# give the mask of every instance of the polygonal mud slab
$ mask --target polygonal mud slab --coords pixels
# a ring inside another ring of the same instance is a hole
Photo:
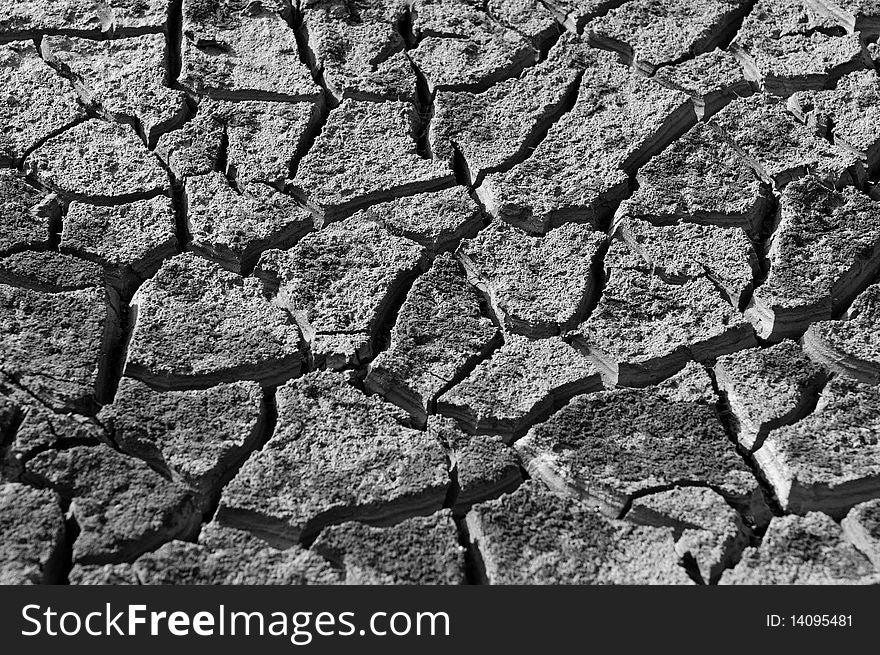
[[[454,487],[453,509],[456,515],[464,514],[475,503],[498,497],[503,493],[514,491],[523,481],[522,469],[516,451],[504,442],[500,436],[473,435],[463,432],[451,418],[433,416],[428,419],[427,430],[442,444],[449,454]]]
[[[635,74],[630,69],[615,62],[612,55],[599,51],[586,51],[587,66],[574,108],[553,125],[529,158],[508,171],[489,174],[477,192],[493,215],[529,231],[543,233],[551,227],[570,221],[600,223],[608,214],[611,206],[627,194],[631,185],[630,177],[642,164],[697,122],[693,105],[687,95]]]
[[[234,470],[264,436],[267,409],[264,405],[263,393],[258,384],[251,382],[223,384],[204,390],[156,392],[141,382],[125,378],[120,383],[112,404],[104,407],[97,417],[107,430],[113,442],[124,452],[143,460],[172,477],[177,476],[199,492],[205,500],[218,491],[225,476]]]
[[[774,184],[780,190],[793,180],[811,174],[835,186],[853,185],[860,186],[865,176],[864,167],[858,155],[848,149],[832,144],[801,123],[787,111],[784,102],[765,94],[758,94],[731,103],[711,119],[710,124],[719,129],[765,182]]]
[[[733,51],[740,59],[748,78],[762,85],[765,91],[778,95],[788,95],[798,90],[828,88],[838,77],[858,68],[869,66],[863,55],[859,34],[847,34],[836,28],[834,22],[818,14],[806,5],[812,4],[798,0],[759,0],[745,20],[735,39]]]
[[[41,33],[58,34],[73,34],[95,38],[105,35],[127,36],[162,31],[166,28],[171,0],[88,0],[0,0],[0,40],[23,38],[37,38]]]
[[[841,522],[841,526],[847,538],[863,553],[870,559],[876,570],[880,573],[880,500],[873,500],[855,506]]]
[[[761,447],[753,455],[774,490],[777,500],[785,511],[801,514],[812,511],[819,511],[841,519],[850,508],[857,504],[880,496],[880,444],[877,436],[880,431],[880,389],[844,378],[835,378],[830,381],[821,394],[815,411],[798,422],[772,430]]]
[[[191,249],[219,262],[225,268],[235,272],[240,272],[253,268],[261,253],[269,249],[290,247],[317,226],[311,213],[304,209],[291,197],[278,192],[271,186],[257,182],[240,189],[234,188],[223,174],[216,172],[187,178],[185,184],[188,230],[192,237]]]
[[[41,452],[52,449],[64,449],[79,445],[95,445],[108,441],[105,430],[95,419],[63,411],[55,411],[31,400],[21,408],[20,421],[6,450],[6,463],[0,463],[0,468],[5,467],[15,478],[19,478],[26,462]]]
[[[104,445],[90,447],[79,446],[67,450],[42,452],[27,463],[27,476],[49,486],[64,498],[71,501],[69,510],[80,531],[73,547],[73,562],[85,564],[99,564],[129,561],[173,538],[190,536],[197,528],[201,519],[194,493],[184,485],[166,480],[139,460],[123,455]]]
[[[635,494],[641,495],[650,490],[661,490],[677,484],[700,484],[712,487],[731,501],[756,514],[764,509],[758,482],[742,462],[718,418],[710,378],[698,365],[691,363],[680,373],[657,386],[647,389],[622,389],[579,396],[544,423],[534,427],[515,445],[532,477],[539,478],[554,490],[582,500],[611,517],[619,517]]]
[[[130,126],[98,120],[89,120],[78,124],[43,143],[26,158],[24,166],[61,195],[76,200],[107,202],[126,202],[154,196],[168,190],[169,181],[157,158],[149,151]]]
[[[776,340],[783,337],[799,337],[812,322],[827,320],[840,314],[880,271],[880,206],[855,189],[831,190],[814,177],[808,177],[787,186],[780,199],[778,223],[769,252],[770,272],[765,282],[756,290],[753,301],[746,312],[761,337]]]
[[[105,333],[112,334],[116,327],[107,314],[104,289],[95,288],[59,293],[47,293],[0,284],[0,375],[15,386],[22,388],[48,405],[88,411],[104,399],[107,350],[109,346]]]
[[[4,117],[0,127],[0,164],[13,167],[32,149],[46,139],[85,117],[85,111],[74,88],[68,81],[61,78],[41,59],[35,46],[27,41],[0,45],[0,88],[4,89],[0,104],[0,113]],[[18,0],[5,0],[3,4],[18,4]],[[4,6],[0,11],[0,16],[4,16]]]
[[[21,484],[0,482],[0,540],[4,544],[0,554],[0,584],[7,585],[38,584],[55,583],[63,565],[63,556],[62,552],[65,536],[64,518],[56,494],[47,490],[38,490]]]
[[[754,237],[760,236],[763,220],[772,207],[772,193],[721,134],[700,122],[642,167],[637,174],[639,187],[631,197],[622,203],[617,215],[642,219],[658,224],[666,224],[681,220],[706,225],[717,225],[723,227],[740,227]]]
[[[452,186],[453,174],[445,164],[420,157],[412,131],[418,120],[414,106],[406,102],[392,101],[380,103],[346,100],[331,112],[327,122],[306,156],[301,160],[291,184],[292,191],[318,215],[329,217],[344,216],[369,205],[403,196]]]
[[[875,36],[880,34],[880,7],[875,0],[805,0],[805,3],[819,13],[827,17],[843,27],[849,32],[861,32],[866,36]]]
[[[602,383],[597,370],[591,362],[558,337],[535,340],[516,335],[504,335],[504,345],[476,367],[468,377],[438,398],[437,413],[456,419],[467,432],[481,434],[497,434],[509,441],[524,433],[533,424],[547,417],[577,394],[600,390]]]
[[[307,0],[300,4],[303,31],[308,41],[310,63],[319,71],[326,87],[338,99],[344,98],[382,100],[415,100],[417,78],[404,52],[404,38],[398,30],[407,8],[406,3],[369,0],[355,4],[344,0]]]
[[[543,4],[553,13],[556,18],[568,31],[578,34],[583,32],[586,24],[593,19],[607,14],[610,10],[623,4],[627,0],[546,0]]]
[[[300,327],[318,366],[336,368],[369,358],[387,317],[412,279],[427,265],[425,250],[421,246],[402,237],[394,237],[366,216],[357,215],[308,235],[289,251],[270,250],[262,255],[256,273],[278,291],[274,302],[288,311]]]
[[[675,548],[683,563],[705,583],[715,583],[725,569],[730,568],[738,561],[743,550],[748,546],[752,531],[744,523],[739,513],[729,505],[721,495],[706,487],[677,487],[671,490],[660,492],[636,499],[626,516],[628,520],[641,525],[664,526],[673,527],[675,536]]]
[[[746,549],[740,562],[734,569],[723,574],[720,584],[812,584],[876,584],[880,578],[875,575],[870,562],[845,538],[837,524],[827,516],[818,512],[812,512],[803,517],[795,516],[776,517],[772,520],[760,546]]]
[[[597,292],[598,282],[594,274],[595,264],[603,253],[607,238],[604,233],[595,231],[588,225],[570,224],[562,226],[543,236],[532,236],[503,221],[495,221],[474,238],[463,242],[457,252],[471,283],[483,293],[505,330],[532,338],[543,338],[559,334],[575,327],[585,316]]]
[[[432,252],[438,252],[453,248],[465,237],[473,236],[482,226],[484,215],[480,207],[460,185],[449,189],[403,197],[389,202],[374,205],[365,211],[369,217],[393,234],[405,237],[417,242]]]
[[[277,549],[247,532],[210,523],[202,529],[198,543],[175,540],[165,544],[153,552],[144,554],[131,564],[95,566],[83,565],[74,566],[70,574],[70,584],[227,584],[232,585],[243,584],[264,585],[339,584],[340,577],[322,557],[299,547]]]
[[[480,555],[485,581],[492,584],[692,584],[691,580],[683,567],[679,566],[672,528],[637,526],[620,521],[612,521],[577,501],[550,493],[538,483],[529,481],[512,494],[506,494],[495,500],[475,505],[467,515],[466,522],[470,540]]]
[[[274,435],[262,449],[253,455],[223,491],[217,518],[224,525],[245,528],[273,542],[288,544],[313,538],[325,526],[351,520],[381,525],[395,523],[405,517],[432,513],[441,508],[449,483],[446,457],[439,443],[424,433],[404,426],[406,414],[377,397],[367,397],[347,383],[341,374],[320,371],[286,384],[277,391],[278,419]]]
[[[485,4],[486,11],[493,20],[529,38],[535,46],[542,50],[551,44],[555,44],[555,40],[563,30],[554,16],[554,12],[541,0],[488,0]]]
[[[359,584],[448,585],[465,583],[464,550],[458,543],[456,526],[448,509],[426,517],[415,517],[390,527],[380,528],[367,526],[357,522],[350,522],[328,527],[322,532],[311,548],[343,571],[345,584]]]
[[[617,52],[624,61],[646,75],[651,75],[661,66],[672,64],[699,53],[707,52],[724,43],[737,31],[740,19],[751,9],[747,0],[702,0],[690,3],[659,3],[652,0],[631,0],[588,23],[584,28],[592,45]]]
[[[530,156],[537,143],[574,102],[584,69],[590,60],[590,55],[584,53],[585,46],[577,37],[566,36],[552,48],[546,61],[524,71],[521,76],[500,82],[482,93],[439,91],[434,100],[434,114],[430,123],[429,138],[433,156],[455,166],[467,168],[464,172],[471,184],[478,186],[488,173],[506,170]]]
[[[746,78],[739,62],[733,54],[726,50],[716,49],[698,55],[675,65],[667,66],[656,72],[656,79],[666,85],[684,92],[691,96],[699,120],[707,120],[734,99],[751,95],[755,90],[755,85]]]
[[[253,278],[242,278],[190,253],[185,253],[165,262],[156,275],[142,286],[130,302],[135,320],[124,373],[160,389],[206,388],[222,382],[241,380],[256,380],[266,385],[276,384],[299,375],[303,359],[299,329],[284,310],[272,305],[264,296],[260,281]]]
[[[797,117],[826,138],[858,155],[867,170],[872,173],[880,163],[880,113],[880,78],[875,70],[864,70],[852,73],[839,79],[833,90],[798,92],[788,99],[787,106]]]
[[[239,186],[244,187],[253,182],[280,183],[289,176],[297,158],[319,125],[324,110],[322,103],[289,103],[262,101],[247,101],[231,102],[203,99],[198,106],[195,117],[180,129],[165,135],[158,142],[156,151],[178,178],[186,178],[214,171],[222,172]]]
[[[814,408],[820,392],[827,381],[827,372],[820,366],[812,362],[797,345],[787,340],[768,348],[755,348],[720,357],[714,367],[717,383],[732,414],[737,439],[742,447],[751,451],[761,446],[768,433],[775,428],[792,423],[804,417]]]
[[[364,384],[369,391],[380,394],[408,412],[422,425],[426,421],[428,412],[433,411],[437,397],[465,375],[500,344],[500,335],[491,321],[481,315],[479,295],[468,283],[462,268],[448,253],[435,260],[430,270],[418,278],[407,295],[391,331],[391,344],[370,365]]]
[[[642,257],[634,253],[621,241],[615,239],[606,258],[605,286],[598,304],[587,319],[565,337],[592,361],[607,386],[644,386],[663,380],[682,368],[688,360],[704,361],[730,352],[757,345],[752,327],[721,294],[707,276],[667,281],[647,268]]]
[[[103,270],[98,264],[52,250],[47,251],[26,251],[10,254],[0,260],[0,283],[50,293],[56,293],[100,287],[104,280]]]
[[[662,279],[679,283],[706,276],[722,289],[733,307],[743,307],[750,298],[755,280],[761,276],[757,254],[751,240],[743,229],[734,226],[725,227],[687,222],[675,222],[659,221],[658,225],[651,225],[650,216],[647,221],[629,219],[630,209],[625,203],[618,212],[616,219],[615,234],[643,258],[645,268],[659,274]]]
[[[62,252],[72,254],[96,262],[105,268],[112,283],[121,288],[130,288],[156,271],[162,260],[174,253],[177,247],[174,206],[170,198],[164,195],[127,204],[105,206],[76,202],[71,202],[64,217],[60,246]]]
[[[425,76],[429,90],[461,90],[480,91],[504,79],[515,76],[538,60],[539,52],[530,39],[496,21],[480,7],[466,0],[414,0],[411,5],[411,28],[419,45],[408,53],[418,68]]]
[[[12,169],[0,168],[0,215],[4,216],[0,228],[0,253],[8,253],[28,249],[48,248],[51,232],[58,229],[62,211],[56,196],[37,189],[28,183],[23,175]]]
[[[307,66],[301,62],[294,31],[288,23],[290,4],[284,0],[265,0],[258,2],[243,0],[183,0],[183,39],[181,45],[182,67],[179,82],[199,94],[221,99],[242,100],[284,100],[288,101],[317,100],[320,96],[320,89],[315,83]]]
[[[833,370],[864,383],[875,385],[880,384],[880,284],[874,284],[857,297],[847,312],[847,321],[824,321],[812,324],[804,334],[802,342],[805,352],[816,361]]]
[[[98,108],[110,119],[134,124],[149,144],[154,144],[160,135],[180,125],[190,115],[185,94],[165,86],[168,56],[164,34],[151,34],[139,37],[101,41],[72,37],[45,37],[40,44],[43,58],[63,74],[76,80],[86,102]]]

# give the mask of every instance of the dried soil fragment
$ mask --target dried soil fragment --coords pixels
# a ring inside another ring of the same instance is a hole
[[[837,145],[852,151],[860,158],[868,172],[874,172],[880,164],[880,90],[880,79],[874,70],[865,70],[852,73],[839,79],[833,90],[799,92],[788,99],[788,108],[801,120]]]
[[[772,520],[760,546],[746,549],[740,562],[733,570],[725,572],[721,579],[721,584],[761,584],[774,585],[783,584],[830,585],[853,584],[877,584],[878,576],[874,575],[870,562],[844,538],[839,526],[827,516],[818,512],[812,512],[803,517],[795,516],[776,517]]]
[[[832,144],[801,123],[787,111],[784,103],[765,95],[756,95],[730,104],[712,118],[711,124],[718,128],[731,140],[732,144],[763,179],[781,189],[792,181],[811,173],[836,187],[851,184],[859,186],[866,173],[859,157],[850,150]]]
[[[456,484],[453,510],[457,514],[464,514],[473,503],[495,498],[504,493],[515,490],[524,481],[517,452],[503,441],[501,436],[473,435],[463,432],[451,418],[434,416],[428,419],[427,429],[444,447],[449,453],[452,474]]]
[[[680,220],[705,225],[742,228],[752,237],[759,236],[764,218],[772,204],[772,194],[730,144],[716,131],[701,123],[697,125],[642,167],[637,174],[639,187],[632,196],[621,205],[619,215],[642,219],[657,224],[669,224]]]
[[[745,448],[750,451],[761,446],[768,433],[775,428],[797,421],[811,411],[823,386],[827,380],[827,374],[822,368],[811,361],[798,346],[791,342],[785,341],[769,348],[745,350],[720,357],[714,368],[718,388],[724,393],[734,419],[738,441]]]
[[[481,434],[499,434],[508,441],[524,433],[532,424],[545,418],[575,395],[601,389],[602,384],[596,368],[573,348],[559,338],[532,340],[516,335],[505,335],[505,344],[488,359],[479,364],[469,377],[442,395],[437,402],[437,413],[454,418],[469,432]]]
[[[880,5],[874,0],[805,0],[805,3],[817,12],[827,17],[843,27],[849,32],[860,32],[867,37],[880,35]]]
[[[526,482],[515,492],[476,506],[467,514],[466,521],[471,542],[479,552],[484,566],[486,581],[492,584],[692,584],[685,570],[678,565],[672,528],[639,526],[609,519],[572,499],[558,496],[545,490],[537,482]]]
[[[44,58],[67,75],[71,75],[81,85],[82,93],[89,104],[96,106],[113,120],[133,122],[149,144],[154,144],[160,135],[180,125],[189,115],[185,94],[166,87],[167,65],[166,39],[163,34],[152,34],[139,37],[99,41],[73,37],[47,37],[42,40],[41,51]]]
[[[726,568],[731,568],[738,560],[749,542],[751,531],[743,522],[741,516],[717,493],[711,489],[699,487],[678,487],[672,490],[649,495],[635,500],[626,518],[640,525],[667,526],[673,528],[675,536],[675,549],[686,565],[692,565],[704,583],[715,583]]]
[[[52,293],[86,289],[103,286],[104,277],[102,268],[96,263],[50,250],[51,251],[26,251],[12,254],[0,260],[0,282],[14,286]]]
[[[483,293],[499,320],[507,331],[534,338],[553,336],[573,328],[582,320],[593,299],[598,282],[593,276],[593,266],[607,240],[607,236],[584,225],[570,224],[558,228],[543,237],[531,236],[505,222],[496,221],[473,239],[464,241],[457,252],[467,272],[469,280]]]
[[[585,27],[591,44],[617,52],[629,63],[646,75],[651,75],[661,66],[674,63],[696,54],[714,49],[732,35],[738,26],[738,20],[750,9],[746,0],[704,0],[688,3],[665,3],[654,0],[632,0],[612,9],[604,15],[589,22]]]
[[[816,13],[809,5],[814,3],[797,0],[760,0],[744,21],[736,37],[734,51],[741,60],[748,78],[762,84],[765,91],[778,95],[788,95],[798,90],[827,88],[837,78],[853,70],[866,67],[859,36],[838,31],[833,21]]]
[[[656,73],[656,78],[662,83],[687,93],[691,96],[699,120],[707,120],[734,99],[751,95],[755,90],[754,85],[746,78],[739,62],[733,54],[726,50],[717,49],[702,53],[693,58],[672,66],[665,67]]]
[[[329,218],[346,215],[365,206],[420,192],[426,192],[453,185],[453,175],[445,164],[420,157],[411,131],[417,120],[414,106],[404,102],[392,101],[380,103],[346,100],[330,114],[329,119],[308,154],[302,159],[292,182],[293,189],[316,214]]]
[[[542,233],[554,226],[570,221],[598,223],[606,216],[612,203],[623,198],[630,189],[629,175],[696,122],[693,106],[686,94],[666,88],[654,81],[634,74],[630,69],[615,63],[612,55],[599,51],[592,51],[574,108],[558,121],[528,159],[508,171],[489,174],[478,191],[491,214],[531,232]]]
[[[863,553],[870,559],[876,570],[880,573],[880,500],[873,500],[855,506],[840,523],[847,538]]]
[[[22,484],[0,482],[0,542],[4,543],[0,555],[0,585],[54,584],[63,564],[62,550],[65,534],[64,519],[56,495],[49,490],[37,490]]]
[[[574,101],[584,68],[594,55],[585,53],[583,44],[575,37],[566,36],[554,47],[545,61],[524,71],[521,76],[500,82],[481,93],[466,91],[441,91],[436,94],[429,135],[433,156],[447,162],[452,166],[459,165],[457,150],[463,157],[471,184],[479,185],[488,173],[510,168],[530,156],[537,142]]]
[[[300,60],[294,31],[285,19],[290,4],[284,0],[183,0],[183,38],[181,46],[182,66],[179,81],[201,95],[230,100],[285,100],[289,101],[316,100],[320,97],[320,88],[315,84],[307,67]]]
[[[431,269],[417,280],[409,292],[392,329],[390,347],[372,362],[365,384],[368,390],[382,395],[411,414],[420,424],[424,423],[438,396],[499,344],[500,337],[491,321],[481,315],[479,296],[469,284],[460,265],[447,253],[435,260]]]
[[[0,253],[7,253],[27,249],[36,249],[47,248],[49,244],[50,232],[56,229],[61,216],[61,209],[55,196],[41,191],[28,184],[23,175],[14,170],[0,168],[0,213],[3,217],[0,227]]]
[[[177,247],[174,209],[171,199],[165,196],[119,205],[102,206],[76,202],[71,203],[64,218],[60,247],[62,251],[88,259],[104,266],[114,284],[120,287],[131,288],[140,281],[149,277],[158,269],[162,260],[173,254]]]
[[[52,406],[89,411],[104,395],[104,332],[113,328],[106,314],[104,289],[95,288],[59,293],[47,293],[0,284],[0,374]]]
[[[192,236],[191,248],[221,263],[226,268],[237,273],[253,267],[262,252],[271,248],[289,247],[315,228],[315,222],[311,214],[296,203],[294,199],[278,192],[268,185],[261,183],[250,184],[242,190],[234,189],[221,173],[209,174],[188,178],[185,187],[188,209],[189,232]]]
[[[356,522],[349,522],[324,529],[312,548],[344,571],[344,584],[359,584],[448,585],[465,583],[463,548],[458,544],[456,527],[448,509],[426,517],[416,517],[387,528],[370,527]]]
[[[633,252],[622,241],[614,241],[606,258],[606,282],[601,299],[589,317],[567,338],[594,363],[608,386],[645,386],[666,378],[682,368],[689,359],[704,361],[730,352],[757,345],[751,326],[722,296],[707,276],[688,278],[681,282],[667,281],[647,268],[643,257]]]
[[[167,261],[153,278],[140,287],[131,304],[136,318],[126,364],[126,374],[161,389],[204,388],[223,382],[239,380],[256,380],[268,385],[275,384],[299,375],[303,357],[299,349],[300,332],[286,313],[265,299],[259,279],[242,278],[188,252]]]
[[[827,367],[864,383],[875,385],[880,384],[880,284],[874,284],[856,298],[847,313],[849,321],[824,321],[812,324],[804,335],[802,343],[805,351],[814,359]]]
[[[33,147],[77,121],[85,119],[85,112],[73,87],[68,81],[63,79],[43,61],[34,45],[28,42],[14,42],[0,45],[0,88],[5,89],[0,99],[0,113],[3,117],[0,127],[0,166],[15,166]],[[9,5],[21,6],[20,0],[0,0],[0,39],[2,35],[3,17]]]
[[[71,500],[70,511],[80,530],[73,547],[73,562],[85,564],[101,564],[129,561],[171,539],[188,536],[199,526],[201,516],[197,509],[193,492],[182,484],[166,480],[141,461],[121,454],[104,445],[92,447],[77,447],[66,450],[45,452],[38,455],[27,464],[28,475],[48,484],[64,498]]]
[[[258,384],[251,382],[223,384],[204,390],[156,392],[138,380],[122,379],[112,405],[104,406],[97,419],[107,428],[115,444],[124,451],[180,478],[207,498],[218,490],[224,476],[256,446],[265,428],[265,409],[263,405],[263,394]]]
[[[396,28],[404,16],[405,3],[368,0],[355,3],[348,0],[307,0],[301,4],[304,28],[315,66],[321,73],[324,83],[336,98],[384,100],[416,100],[416,77],[406,56],[404,39]]]
[[[412,29],[418,41],[418,47],[410,51],[410,56],[426,79],[430,90],[465,90],[478,91],[506,78],[515,76],[526,67],[538,61],[539,52],[530,39],[496,21],[475,3],[464,0],[415,0],[412,4]]]
[[[635,494],[683,483],[707,484],[730,500],[754,512],[762,510],[762,497],[757,481],[743,464],[717,416],[711,382],[707,374],[695,364],[690,364],[680,373],[659,385],[648,389],[623,389],[579,396],[544,423],[533,428],[516,446],[530,475],[541,479],[554,490],[580,499],[611,517],[619,516]]]
[[[403,197],[386,203],[375,205],[366,210],[371,218],[393,234],[406,237],[417,242],[432,252],[444,251],[455,247],[463,237],[473,236],[482,226],[483,214],[481,209],[461,186],[456,186],[449,189]]]
[[[754,456],[774,490],[780,504],[787,512],[800,513],[819,511],[841,519],[852,506],[880,496],[880,389],[843,378],[835,378],[824,388],[814,412],[797,423],[771,431],[761,448],[755,452]]]
[[[812,322],[827,320],[840,314],[880,271],[880,207],[855,189],[831,190],[811,176],[786,187],[780,199],[779,220],[769,251],[770,273],[763,285],[756,290],[753,302],[746,313],[754,323],[761,338],[799,337]]]
[[[640,254],[647,268],[657,273],[665,280],[679,283],[707,276],[721,288],[729,301],[735,307],[742,307],[751,296],[754,281],[760,274],[758,259],[752,242],[745,231],[737,227],[720,227],[716,225],[682,222],[654,225],[647,221],[628,219],[629,207],[624,205],[618,213],[616,233],[633,250]]]
[[[0,39],[17,38],[36,38],[42,33],[54,34],[58,33],[73,34],[95,38],[104,35],[128,36],[165,30],[169,11],[169,0],[0,0]]]
[[[289,251],[270,250],[261,257],[256,273],[277,286],[278,292],[275,302],[289,312],[300,326],[318,365],[335,369],[368,358],[373,354],[374,342],[388,313],[405,290],[410,280],[427,265],[424,249],[405,238],[392,236],[376,223],[358,215],[306,236]]]
[[[280,549],[274,547],[247,532],[211,523],[204,527],[197,543],[176,540],[170,542],[153,552],[144,554],[131,564],[95,566],[74,566],[69,578],[72,584],[90,584],[209,585],[223,584],[234,585],[270,585],[337,584],[341,582],[339,574],[320,556],[299,547]]]
[[[144,145],[131,127],[101,120],[90,120],[78,124],[45,142],[26,159],[25,166],[61,195],[76,200],[126,202],[154,196],[168,190],[169,184],[168,177],[156,158]]]
[[[424,433],[402,426],[406,414],[376,397],[367,397],[349,385],[340,374],[321,372],[290,382],[277,391],[278,420],[274,435],[263,449],[253,455],[223,491],[217,520],[226,525],[244,528],[282,543],[310,539],[327,525],[353,520],[379,525],[395,523],[402,517],[431,513],[441,508],[449,482],[446,457],[438,443]]]

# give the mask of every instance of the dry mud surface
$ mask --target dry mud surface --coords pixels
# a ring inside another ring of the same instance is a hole
[[[880,582],[880,149],[880,3],[839,0],[299,0],[0,0],[0,583],[736,584]]]

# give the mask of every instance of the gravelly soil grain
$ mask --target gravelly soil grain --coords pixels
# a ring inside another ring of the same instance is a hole
[[[880,3],[840,0],[0,0],[0,584],[237,584],[702,584],[877,583],[880,575]]]

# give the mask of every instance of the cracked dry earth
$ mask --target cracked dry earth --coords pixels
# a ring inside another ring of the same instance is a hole
[[[300,0],[0,0],[0,583],[423,583],[629,583],[686,584],[877,583],[880,568],[880,2],[837,0]]]

